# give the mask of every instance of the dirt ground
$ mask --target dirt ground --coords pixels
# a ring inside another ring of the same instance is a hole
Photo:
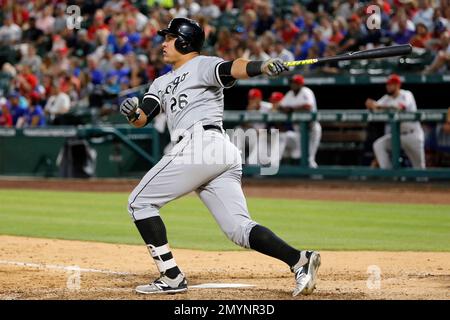
[[[209,283],[235,283],[255,285],[249,288],[209,289],[192,289],[183,294],[166,296],[142,296],[134,293],[133,289],[136,285],[146,283],[157,277],[157,271],[144,246],[117,245],[100,243],[0,236],[1,245],[0,254],[0,299],[218,299],[292,299],[291,294],[294,284],[294,278],[284,264],[274,259],[252,251],[214,252],[173,249],[177,261],[187,275],[190,285]],[[316,292],[310,296],[301,296],[296,299],[450,299],[450,253],[382,252],[321,252],[322,260]],[[82,268],[78,278],[78,271],[69,270],[70,265]],[[379,277],[375,272],[380,270]]]
[[[177,262],[187,275],[190,285],[209,283],[226,283],[254,285],[246,288],[206,289],[192,288],[187,293],[165,296],[145,296],[134,294],[133,289],[136,285],[146,283],[159,276],[145,246],[120,245],[89,242],[0,236],[0,299],[259,299],[292,299],[291,294],[294,284],[293,276],[282,262],[251,251],[214,252],[173,249]],[[450,252],[326,252],[321,252],[322,260],[316,292],[312,295],[297,297],[297,299],[450,299]],[[257,181],[246,181],[243,186],[247,196],[354,201],[414,203],[431,203],[450,204],[450,186],[445,184],[405,184],[348,182],[282,181],[262,184]],[[57,190],[131,191],[137,180],[76,181],[11,179],[2,178],[0,182],[0,188],[33,188]]]

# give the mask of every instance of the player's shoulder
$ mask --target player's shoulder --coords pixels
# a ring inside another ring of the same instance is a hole
[[[414,96],[413,95],[412,91],[404,89],[400,89],[400,93],[404,95],[410,96]]]
[[[212,67],[213,68],[215,67],[220,63],[225,61],[221,58],[216,56],[210,56],[200,55],[195,58],[195,59],[198,65],[204,68]]]
[[[303,91],[309,94],[314,94],[313,90],[311,88],[304,86],[302,89]]]

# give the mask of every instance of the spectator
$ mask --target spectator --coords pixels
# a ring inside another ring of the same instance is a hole
[[[294,61],[295,59],[294,54],[287,49],[285,47],[283,41],[279,40],[277,40],[274,46],[274,50],[272,52],[271,56],[274,57],[278,57],[284,61]]]
[[[357,12],[360,7],[361,9],[361,5],[360,1],[356,0],[349,0],[345,1],[342,1],[342,2],[339,6],[336,12],[336,16],[340,16],[347,20],[348,19],[356,12]]]
[[[7,13],[4,19],[3,26],[0,27],[0,42],[6,44],[12,44],[16,43],[20,41],[22,35],[22,31],[20,27],[16,24],[13,21],[12,15],[9,13]]]
[[[309,39],[309,35],[308,32],[304,31],[302,32],[301,32],[297,41],[295,45],[294,51],[295,59],[298,60],[302,60],[307,58],[309,49],[313,46],[313,41]]]
[[[51,94],[47,101],[44,109],[49,118],[49,121],[51,124],[58,125],[63,123],[63,118],[64,114],[68,113],[70,109],[71,104],[70,97],[66,93],[62,92],[57,82],[52,84],[51,90]]]
[[[339,44],[340,46],[340,52],[354,51],[358,51],[364,37],[361,27],[360,22],[361,20],[359,16],[354,14],[347,20],[348,24],[348,32],[344,37]]]
[[[39,94],[37,92],[33,92],[28,99],[29,99],[29,106],[24,115],[24,126],[31,127],[40,127],[45,126],[46,123],[45,114],[42,107],[38,102],[39,98]]]
[[[198,14],[205,17],[209,19],[217,19],[221,14],[219,7],[214,4],[212,0],[202,0],[200,10]]]
[[[29,26],[28,28],[24,30],[22,40],[28,42],[29,42],[33,41],[38,43],[42,43],[44,34],[42,30],[36,27],[36,18],[34,17],[30,17],[29,22]]]
[[[405,44],[409,43],[411,39],[414,35],[415,33],[414,29],[409,28],[408,25],[408,21],[405,17],[401,17],[398,23],[398,31],[394,33],[393,37],[393,41],[397,44]]]
[[[414,16],[413,20],[412,21],[416,24],[421,23],[425,25],[428,30],[432,30],[433,29],[433,25],[434,9],[431,5],[431,1],[429,0],[418,0],[418,10]]]
[[[26,65],[30,67],[30,71],[34,74],[39,74],[42,63],[42,58],[38,55],[37,55],[35,46],[31,43],[29,43],[27,48],[27,52],[25,56],[23,56],[20,62],[21,65]]]
[[[18,92],[14,92],[9,96],[10,106],[9,111],[11,115],[12,119],[12,125],[19,128],[23,126],[24,124],[24,117],[26,112],[26,108],[20,106],[20,101],[21,97],[19,93]]]
[[[253,39],[252,39],[248,41],[248,47],[246,51],[244,52],[243,57],[250,60],[261,60],[263,61],[268,59],[271,57],[265,52],[264,52],[261,46],[260,42],[257,41]]]
[[[44,7],[43,11],[39,12],[37,16],[36,25],[36,27],[42,30],[44,34],[49,34],[53,33],[54,29],[55,18],[53,16],[53,6],[44,6]]]
[[[31,92],[35,90],[37,86],[39,81],[37,75],[33,74],[29,65],[25,64],[26,65],[18,65],[17,68],[18,73],[15,80],[16,82],[16,86],[19,90],[21,94],[25,96],[30,96]]]
[[[274,22],[274,18],[271,7],[268,3],[261,3],[258,7],[257,12],[258,18],[256,22],[255,30],[255,34],[259,36],[260,35],[261,35],[266,31],[271,29]]]
[[[93,23],[88,29],[88,36],[89,40],[93,41],[95,38],[98,30],[104,30],[108,31],[109,29],[108,24],[107,26],[104,22],[104,14],[103,10],[99,9],[98,9],[95,14],[94,16]]]
[[[77,57],[81,58],[85,57],[93,52],[95,48],[91,41],[90,41],[88,37],[88,33],[86,29],[80,29],[77,33],[72,44],[68,44],[68,47],[72,49],[72,54]]]
[[[6,99],[3,97],[1,97],[0,100],[0,127],[12,127],[13,125],[13,121],[12,116],[8,107],[8,103]]]
[[[426,74],[432,74],[438,72],[443,72],[449,69],[450,59],[450,30],[441,35],[440,42],[440,49],[437,54],[432,64],[425,69],[423,73]]]
[[[423,23],[419,22],[416,26],[416,34],[411,40],[411,45],[418,48],[426,48],[426,45],[429,40],[431,40],[431,35],[428,31],[428,30],[427,26]]]

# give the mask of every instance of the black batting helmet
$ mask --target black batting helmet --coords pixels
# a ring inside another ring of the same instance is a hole
[[[175,46],[176,50],[183,54],[186,54],[194,51],[199,52],[201,51],[205,39],[205,35],[203,30],[199,24],[195,21],[190,19],[184,18],[173,18],[169,23],[168,27],[164,29],[158,31],[158,35],[164,36],[168,34],[173,35],[177,38],[175,42]]]

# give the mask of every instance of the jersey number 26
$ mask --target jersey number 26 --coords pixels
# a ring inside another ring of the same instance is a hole
[[[174,97],[171,98],[171,102],[170,109],[172,112],[172,113],[176,112],[177,107],[177,105],[179,110],[182,110],[188,103],[186,94],[180,94],[178,98],[178,100]]]

